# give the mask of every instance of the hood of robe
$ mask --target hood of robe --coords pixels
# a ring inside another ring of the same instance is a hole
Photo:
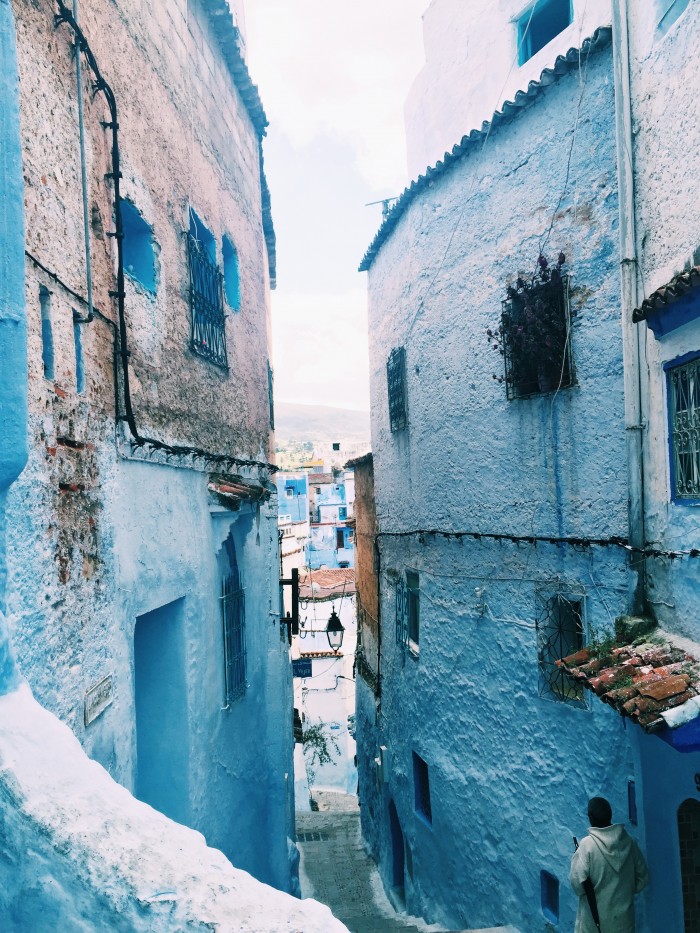
[[[621,824],[615,824],[601,828],[589,827],[589,835],[606,861],[615,871],[619,872],[629,856],[632,844],[631,838]]]

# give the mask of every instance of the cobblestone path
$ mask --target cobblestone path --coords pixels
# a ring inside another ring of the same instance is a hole
[[[334,915],[344,923],[352,933],[445,933],[442,927],[424,924],[421,920],[395,913],[383,891],[373,860],[365,854],[360,835],[359,810],[354,797],[318,793],[319,812],[296,813],[298,843],[301,853],[301,884],[303,897],[312,896],[330,907]],[[499,933],[518,933],[510,928],[499,928]],[[497,933],[485,930],[478,933]]]

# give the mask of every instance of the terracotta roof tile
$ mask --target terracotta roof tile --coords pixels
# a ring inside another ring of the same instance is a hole
[[[690,290],[700,286],[700,266],[694,266],[676,275],[665,285],[657,289],[647,298],[642,302],[641,306],[633,311],[633,319],[635,323],[645,320],[652,314],[686,295]]]
[[[355,570],[351,568],[328,568],[300,573],[299,582],[299,594],[301,599],[308,599],[323,600],[344,595],[352,595],[356,592],[355,577]]]
[[[596,694],[601,700],[637,723],[647,732],[653,732],[667,724],[663,714],[700,696],[700,665],[694,656],[673,641],[673,636],[658,631],[628,644],[621,642],[589,646],[557,662],[571,677]],[[700,706],[695,714],[700,714]]]

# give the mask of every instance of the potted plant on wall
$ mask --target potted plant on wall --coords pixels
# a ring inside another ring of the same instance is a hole
[[[538,257],[537,270],[530,278],[518,277],[515,284],[507,287],[507,297],[503,300],[500,323],[496,329],[487,329],[487,337],[492,348],[500,353],[504,360],[504,375],[493,375],[498,382],[505,383],[509,400],[557,390],[574,384],[574,373],[570,337],[570,320],[567,297],[568,279],[563,267],[566,261],[564,254],[560,253],[555,265],[551,266],[543,254]]]

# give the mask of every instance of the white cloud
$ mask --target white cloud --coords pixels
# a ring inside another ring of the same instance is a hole
[[[273,355],[276,397],[283,401],[369,410],[369,386],[366,295],[363,287],[339,294],[311,295],[278,292],[273,294]]]
[[[430,0],[356,0],[352,4],[329,0],[249,0],[246,9],[249,62],[253,78],[258,83],[267,113],[277,132],[283,132],[295,147],[307,146],[323,134],[352,145],[358,170],[376,192],[398,193],[407,181],[403,112],[403,105],[411,84],[423,64],[422,15]]]

